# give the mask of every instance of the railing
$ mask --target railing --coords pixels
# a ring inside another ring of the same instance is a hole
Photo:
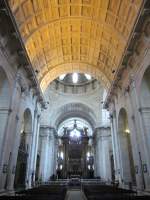
[[[37,187],[41,185],[51,185],[51,184],[55,185],[59,184],[60,185],[68,185],[69,181],[69,179],[57,179],[59,180],[51,181],[36,181],[34,184],[35,188],[37,185]]]
[[[51,185],[55,186],[56,185],[65,186],[67,190],[68,189],[73,189],[71,188],[77,189],[81,189],[79,190],[84,191],[85,186],[86,187],[95,186],[97,185],[100,189],[102,186],[102,190],[106,185],[106,189],[111,187],[112,185],[112,191],[114,187],[116,189],[113,191],[116,191],[120,192],[124,195],[128,194],[127,193],[131,196],[136,196],[137,194],[137,193],[136,189],[132,188],[131,190],[129,183],[127,185],[127,183],[123,185],[116,185],[113,183],[109,181],[106,181],[102,179],[87,179],[74,178],[70,179],[58,179],[54,181],[44,181],[46,182],[38,181],[34,183],[33,187],[37,187],[45,185]]]
[[[74,180],[72,179],[58,179],[54,181],[37,181],[33,184],[36,188],[37,187],[41,185],[55,185],[59,184],[60,185],[64,185],[68,186],[71,180]],[[105,181],[101,179],[80,179],[79,177],[79,182],[82,184],[80,185],[85,184],[106,184],[106,181]]]

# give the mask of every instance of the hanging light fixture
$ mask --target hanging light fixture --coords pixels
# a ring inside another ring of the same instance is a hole
[[[87,152],[87,157],[90,157],[90,152]]]
[[[91,168],[91,166],[89,164],[88,167],[89,171]]]
[[[60,166],[60,170],[62,170],[63,166],[61,164]]]
[[[85,74],[85,76],[87,80],[91,80],[91,75],[87,74]]]
[[[63,74],[59,76],[59,80],[61,80],[61,81],[65,78],[66,74]]]
[[[131,130],[127,129],[126,128],[125,133],[129,134],[131,132],[129,131]]]
[[[72,76],[72,81],[75,85],[78,81],[78,73],[73,73]]]

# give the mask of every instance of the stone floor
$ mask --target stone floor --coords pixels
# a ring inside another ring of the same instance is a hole
[[[86,198],[82,191],[78,189],[74,189],[72,190],[68,190],[67,192],[66,199],[64,200],[86,200]]]

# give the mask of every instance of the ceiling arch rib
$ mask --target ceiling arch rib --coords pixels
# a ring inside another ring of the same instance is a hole
[[[63,64],[56,66],[50,71],[49,72],[45,74],[44,78],[42,78],[41,83],[41,87],[44,92],[46,88],[47,88],[50,82],[51,82],[61,74],[71,73],[76,72],[83,73],[87,73],[94,77],[100,81],[101,81],[103,85],[107,90],[110,86],[110,82],[111,80],[97,67],[87,63],[63,63]]]
[[[106,77],[102,78],[102,74],[104,74],[112,81],[114,77],[112,70],[116,71],[121,59],[128,40],[142,4],[143,0],[56,0],[21,0],[19,1],[9,0],[10,6],[14,14],[28,53],[34,68],[39,71],[38,75],[42,87],[43,83],[48,81],[48,76],[52,80],[50,74],[56,71],[59,76],[58,69],[60,70],[61,63],[85,63],[91,63],[90,66],[96,66],[103,81]],[[44,81],[41,77],[46,78],[46,81]],[[107,79],[107,85],[109,85],[109,81]],[[57,70],[53,70],[56,66]]]
[[[35,27],[34,28],[29,34],[26,33],[24,29],[25,29],[25,26],[27,22],[26,21],[22,24],[20,24],[20,31],[21,29],[24,33],[24,41],[26,44],[37,31],[40,32],[52,24],[56,24],[65,21],[63,22],[68,21],[73,21],[77,20],[81,21],[83,18],[79,16],[77,17],[69,17],[71,18],[65,17],[61,19],[52,20],[39,25]],[[118,35],[118,37],[122,43],[125,43],[127,39],[126,35],[122,35],[119,31],[120,30],[115,29],[112,25],[113,24],[109,24],[104,21],[99,21],[86,17],[84,17],[84,20],[91,22],[97,26],[106,27],[107,27],[108,30],[113,32]],[[28,18],[27,21],[29,20]]]
[[[63,66],[64,64],[68,64],[69,62],[67,63],[63,62],[63,58],[62,60],[62,64],[61,61],[57,66],[57,64],[52,65],[51,66],[52,60],[46,63],[48,64],[44,65],[42,62],[43,65],[39,66],[44,70],[42,71],[41,69],[41,73],[38,76],[38,77],[40,81],[41,82],[43,78],[44,78],[46,73],[48,73],[49,70],[53,70],[56,67],[61,65]],[[106,78],[107,76],[108,81],[110,81],[108,77],[109,77],[109,74],[106,74],[106,72],[104,68],[105,66],[104,67],[104,62],[103,62],[99,59],[97,63],[95,65],[91,62],[92,63],[86,62],[81,62],[81,61],[79,62],[79,60],[77,60],[73,62],[70,62],[74,65],[75,63],[79,63],[78,62],[81,64],[87,64],[87,66],[90,65],[96,68],[98,68],[98,65],[101,65],[101,69],[104,69],[102,73],[101,71],[101,74],[105,74]],[[110,63],[110,65],[109,65],[111,68],[113,70],[115,66],[114,63]],[[109,57],[104,55],[104,58],[107,59],[109,59],[107,58]],[[33,63],[34,65],[34,60]],[[111,77],[111,74],[110,75]]]
[[[81,40],[81,44],[80,45],[74,42],[73,43],[69,42],[72,41],[65,38],[63,38],[64,44],[61,43],[61,40],[56,42],[54,42],[56,43],[51,45],[47,42],[44,47],[43,44],[37,49],[39,50],[34,51],[31,49],[31,45],[28,46],[28,44],[26,45],[29,53],[31,56],[31,61],[35,60],[35,67],[39,69],[43,67],[39,64],[42,63],[42,65],[51,65],[52,67],[56,65],[56,63],[58,64],[65,61],[68,62],[90,62],[94,65],[98,65],[98,63],[103,62],[104,66],[106,64],[108,69],[109,66],[113,67],[118,64],[118,59],[115,55],[116,54],[120,55],[119,54],[119,49],[120,51],[123,47],[119,48],[118,43],[116,44],[112,44],[114,43],[110,41],[107,46],[102,43],[100,46],[96,41],[97,40],[88,41],[88,37],[82,37]],[[113,57],[112,50],[115,52]],[[40,63],[37,61],[40,60]],[[77,37],[76,42],[78,39]],[[42,62],[43,59],[43,64]]]
[[[96,125],[96,120],[95,122],[96,116],[94,112],[90,107],[85,104],[79,103],[69,103],[67,104],[66,104],[61,107],[56,111],[56,115],[54,115],[55,117],[53,118],[53,122],[51,122],[55,124],[55,127],[57,127],[65,120],[73,117],[77,117],[82,118],[88,121],[89,123],[92,127],[93,129]]]

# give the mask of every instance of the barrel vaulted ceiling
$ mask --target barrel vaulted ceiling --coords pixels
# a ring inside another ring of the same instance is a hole
[[[99,79],[108,87],[109,87],[113,78],[115,73],[111,73],[116,70],[122,57],[124,51],[128,40],[131,33],[143,1],[141,0],[9,0],[10,7],[14,15],[26,48],[33,66],[35,70],[39,72],[37,75],[43,90],[48,86],[48,84],[58,76],[63,73],[78,72],[88,73]]]

